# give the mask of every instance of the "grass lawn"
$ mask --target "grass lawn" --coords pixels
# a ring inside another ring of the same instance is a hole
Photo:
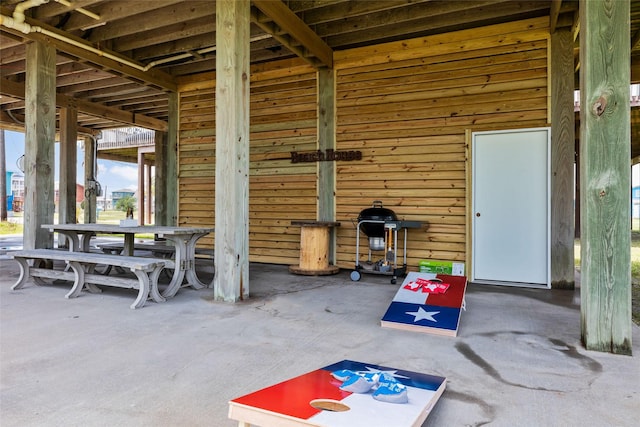
[[[125,219],[125,211],[108,210],[106,211],[101,211],[98,216],[97,223],[104,224],[118,224],[121,219]]]
[[[17,234],[22,234],[23,230],[23,228],[22,224],[12,223],[14,222],[2,221],[4,222],[0,222],[0,235]]]

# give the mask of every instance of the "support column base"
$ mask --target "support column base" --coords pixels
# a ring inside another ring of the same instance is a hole
[[[295,274],[304,275],[314,276],[321,275],[331,275],[336,274],[340,271],[339,267],[331,265],[325,268],[317,269],[304,269],[297,265],[292,265],[288,268],[290,272]]]

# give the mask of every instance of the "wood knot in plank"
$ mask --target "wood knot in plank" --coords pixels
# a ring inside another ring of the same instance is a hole
[[[598,116],[602,116],[604,113],[606,109],[607,105],[607,100],[604,96],[600,96],[593,105],[593,113]]]

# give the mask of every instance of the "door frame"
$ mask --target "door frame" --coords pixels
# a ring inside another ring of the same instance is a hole
[[[551,127],[539,127],[531,128],[522,128],[506,129],[483,131],[474,131],[468,128],[465,133],[466,141],[466,180],[467,184],[466,199],[466,260],[467,264],[466,268],[469,281],[482,284],[503,285],[507,286],[541,288],[551,289],[551,283],[551,163]],[[499,134],[510,133],[532,132],[537,131],[546,132],[547,136],[546,174],[547,180],[546,187],[547,195],[546,218],[547,222],[546,233],[546,284],[542,284],[518,282],[512,282],[496,280],[476,280],[475,276],[474,259],[473,255],[475,234],[474,225],[475,190],[474,181],[474,157],[475,135]]]

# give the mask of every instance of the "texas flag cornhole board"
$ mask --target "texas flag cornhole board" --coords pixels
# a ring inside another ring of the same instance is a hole
[[[229,401],[229,418],[239,422],[239,426],[286,427],[312,426],[333,427],[369,427],[373,426],[420,427],[446,388],[446,378],[442,377],[348,360],[344,360]],[[359,373],[378,372],[385,372],[392,375],[398,381],[407,386],[408,403],[390,403],[374,400],[371,393],[353,393],[340,390],[341,381],[336,380],[330,373],[344,369]]]
[[[467,282],[466,277],[431,273],[409,272],[393,299],[381,321],[382,327],[429,333],[450,336],[457,336],[461,312],[464,307],[464,299]]]

